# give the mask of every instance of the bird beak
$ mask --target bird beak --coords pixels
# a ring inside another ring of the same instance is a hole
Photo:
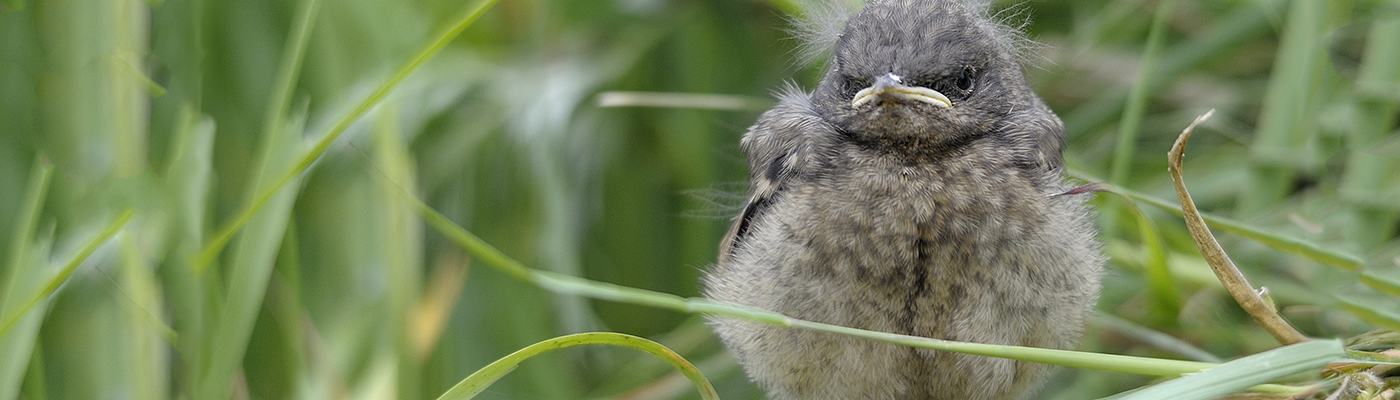
[[[944,94],[929,88],[904,85],[901,77],[892,73],[878,77],[873,85],[857,92],[852,101],[852,107],[858,107],[878,99],[887,98],[924,102],[942,108],[950,108],[953,104]]]

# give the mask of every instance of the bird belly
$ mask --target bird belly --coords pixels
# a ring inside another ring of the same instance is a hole
[[[833,174],[790,189],[752,229],[751,235],[731,260],[707,277],[711,298],[772,310],[796,318],[856,328],[958,341],[1056,348],[1072,346],[1097,295],[1097,251],[1091,239],[1066,242],[1052,224],[1085,225],[1088,219],[1048,217],[1067,208],[1012,177],[971,185],[919,171],[905,173],[897,169],[876,177]],[[716,320],[717,332],[756,380],[779,399],[1011,399],[1036,387],[1048,368],[1039,364],[918,349],[825,333],[789,329],[733,320]],[[809,196],[818,190],[838,195]],[[1080,207],[1075,200],[1067,209]]]

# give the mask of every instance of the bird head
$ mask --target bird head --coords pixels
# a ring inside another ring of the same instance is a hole
[[[979,11],[953,0],[873,0],[848,22],[836,42],[829,69],[813,95],[813,106],[828,122],[859,139],[928,143],[944,143],[965,140],[999,126],[1004,120],[1018,118],[1015,112],[1049,112],[1026,85],[1005,28],[982,16]]]

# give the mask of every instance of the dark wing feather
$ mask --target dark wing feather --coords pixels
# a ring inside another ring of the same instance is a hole
[[[1020,164],[1028,168],[1049,171],[1059,171],[1063,166],[1062,149],[1065,138],[1065,128],[1063,123],[1041,99],[1028,92],[1025,97],[1031,100],[1030,106],[1017,109],[1006,119],[1000,129],[1003,138],[1014,142],[1006,148],[1017,150],[1015,156]]]
[[[752,225],[762,217],[774,198],[792,178],[803,174],[821,155],[822,143],[839,137],[835,128],[825,122],[811,106],[809,95],[792,85],[788,85],[779,95],[780,103],[763,114],[744,136],[740,143],[747,151],[750,170],[750,198],[742,213],[737,217],[721,243],[719,257],[721,265],[726,262],[736,247],[742,246]]]

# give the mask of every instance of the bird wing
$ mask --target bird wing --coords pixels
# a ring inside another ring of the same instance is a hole
[[[747,151],[750,170],[750,197],[742,213],[736,218],[720,244],[719,263],[724,264],[737,246],[742,245],[752,223],[762,215],[786,182],[808,170],[821,155],[822,143],[839,137],[837,130],[818,115],[810,101],[810,96],[793,85],[789,85],[779,93],[780,102],[772,109],[764,113],[742,138],[741,144]]]
[[[1040,170],[1057,171],[1063,168],[1062,148],[1065,140],[1065,128],[1063,123],[1049,107],[1038,97],[1032,94],[1026,97],[1031,100],[1030,107],[1020,109],[1012,116],[1004,121],[1004,125],[1000,127],[1002,137],[1013,142],[1008,148],[1017,150],[1015,156],[1020,164],[1026,167]]]

